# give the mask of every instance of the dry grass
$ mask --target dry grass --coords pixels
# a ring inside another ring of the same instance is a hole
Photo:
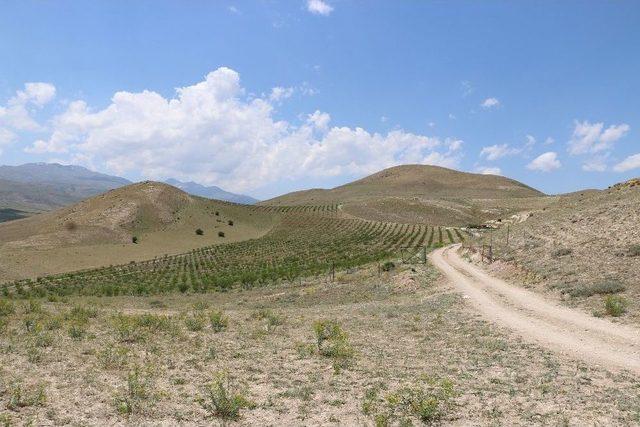
[[[0,336],[0,420],[17,424],[209,424],[223,421],[251,425],[361,425],[435,422],[490,425],[537,424],[557,425],[630,424],[639,422],[638,379],[624,373],[612,374],[548,353],[478,319],[428,265],[416,267],[415,273],[404,265],[379,277],[375,268],[337,274],[337,283],[315,281],[233,292],[159,297],[72,298],[66,301],[1,303],[0,319],[7,323]],[[348,344],[348,362],[335,370],[336,355],[342,355]],[[189,327],[189,319],[196,319],[197,327]]]

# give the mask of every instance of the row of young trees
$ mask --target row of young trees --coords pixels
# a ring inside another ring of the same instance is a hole
[[[356,219],[340,219],[312,213],[285,213],[280,223],[269,233],[261,238],[206,247],[175,256],[166,256],[143,262],[127,264],[15,282],[3,285],[0,291],[5,297],[18,298],[77,295],[109,296],[122,295],[146,295],[176,292],[203,292],[228,289],[234,286],[252,287],[323,274],[332,268],[344,269],[390,258],[403,246],[439,246],[464,240],[464,234],[457,229],[420,225],[379,222]]]

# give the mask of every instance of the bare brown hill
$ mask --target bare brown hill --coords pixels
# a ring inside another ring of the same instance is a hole
[[[469,173],[436,166],[422,165],[404,165],[387,169],[348,184],[331,189],[316,189],[294,192],[259,203],[273,206],[339,204],[342,214],[366,219],[412,223],[425,223],[441,225],[465,225],[479,223],[515,213],[530,206],[537,207],[548,202],[543,193],[515,180],[500,176]]]
[[[494,253],[507,264],[517,263],[527,276],[527,283],[541,291],[562,299],[570,305],[580,306],[597,315],[607,315],[604,299],[609,295],[620,296],[624,299],[620,308],[628,312],[621,318],[640,322],[639,302],[640,298],[640,198],[640,186],[636,179],[601,191],[589,191],[572,193],[558,197],[545,208],[535,212],[525,221],[509,227],[509,245],[506,239],[507,229],[503,227],[493,233]]]
[[[246,206],[192,196],[172,186],[157,182],[143,182],[122,187],[58,210],[0,224],[0,278],[6,279],[61,272],[85,268],[143,260],[166,254],[177,253],[208,245],[242,240],[257,237],[267,232],[272,226],[275,216],[263,210],[252,209]],[[201,229],[203,234],[196,234],[196,229]]]

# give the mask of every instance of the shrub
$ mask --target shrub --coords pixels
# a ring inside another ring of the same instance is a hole
[[[281,316],[268,309],[261,309],[254,317],[258,318],[258,319],[266,321],[265,328],[267,332],[272,332],[276,330],[278,326],[282,325],[284,322],[284,318]]]
[[[71,221],[68,221],[64,223],[64,228],[68,231],[73,231],[77,229],[77,225],[75,222]]]
[[[317,343],[318,353],[333,360],[333,367],[335,372],[339,373],[341,369],[349,366],[354,356],[354,351],[348,341],[348,336],[336,320],[321,320],[314,323],[313,327],[315,332]]]
[[[628,248],[627,255],[630,257],[635,257],[640,256],[640,244],[636,244],[632,245]]]
[[[608,295],[604,301],[606,314],[615,317],[620,317],[626,312],[626,308],[628,304],[626,300],[623,297],[614,295]]]
[[[229,226],[233,226],[234,225],[234,221],[230,220],[229,219],[228,224]]]
[[[201,229],[199,228],[195,230],[196,235],[199,235],[200,236],[204,234],[204,231]]]
[[[381,270],[387,272],[392,270],[395,268],[395,264],[391,261],[387,261],[382,265]]]
[[[239,392],[233,387],[226,374],[218,373],[213,382],[207,385],[205,397],[202,401],[203,407],[214,416],[226,420],[238,420],[240,416],[240,411],[245,408],[252,408],[253,404],[243,393]]]
[[[219,216],[219,211],[216,211],[215,214],[215,216]]]
[[[129,415],[139,411],[142,407],[143,402],[151,396],[148,391],[149,387],[149,379],[142,376],[139,368],[137,366],[127,375],[127,387],[125,392],[116,397],[115,402],[117,410],[120,414]]]
[[[573,297],[589,297],[597,294],[602,295],[608,295],[617,293],[625,291],[626,287],[621,283],[617,281],[613,280],[602,282],[586,286],[574,288],[568,290],[569,295]]]
[[[132,242],[133,244],[137,244],[138,242],[138,237],[136,236],[132,236]]]
[[[572,249],[568,248],[560,248],[556,250],[552,253],[553,258],[554,257],[560,257],[569,255],[572,253]]]
[[[219,237],[223,237],[223,238],[225,237],[225,233],[223,231],[219,231],[218,234]]]
[[[16,410],[20,408],[31,406],[43,406],[46,402],[46,393],[43,385],[39,385],[34,389],[25,389],[20,385],[18,384],[11,387],[8,391],[8,395],[9,399],[7,403],[7,408],[11,410]]]
[[[426,424],[432,424],[440,420],[452,404],[452,399],[455,395],[453,384],[448,380],[441,381],[430,381],[424,386],[406,386],[389,393],[383,399],[379,395],[379,390],[375,388],[367,390],[363,399],[362,408],[363,413],[374,418],[376,425],[389,425],[391,420],[399,419],[399,425],[413,425],[410,418],[416,418]]]
[[[211,326],[214,332],[218,333],[227,328],[228,324],[228,319],[222,311],[212,311],[209,316]]]
[[[14,313],[15,309],[14,305],[11,301],[5,300],[0,300],[0,317],[3,317],[8,316]]]
[[[193,314],[185,318],[185,324],[188,330],[194,332],[200,331],[204,328],[205,324],[205,320],[202,315],[197,314]]]

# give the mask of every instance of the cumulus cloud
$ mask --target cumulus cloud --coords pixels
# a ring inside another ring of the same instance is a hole
[[[547,152],[542,154],[536,158],[527,165],[527,169],[534,170],[545,172],[549,172],[560,168],[562,163],[558,160],[556,152]]]
[[[591,123],[587,121],[580,122],[575,120],[575,125],[572,137],[569,144],[568,150],[570,154],[575,155],[591,153],[597,153],[611,149],[614,143],[626,135],[630,129],[628,124],[611,125],[604,130],[604,123],[600,122],[596,123]]]
[[[328,126],[331,119],[329,114],[318,110],[316,110],[313,114],[309,114],[307,119],[307,123],[311,124],[314,128],[319,130],[324,131],[328,130]]]
[[[496,108],[500,105],[500,101],[496,98],[492,97],[486,99],[480,104],[482,108],[487,109]]]
[[[640,153],[629,156],[621,162],[617,164],[613,167],[614,171],[619,172],[625,172],[631,170],[640,168]]]
[[[294,91],[294,88],[290,87],[274,87],[271,92],[269,96],[269,100],[278,102],[289,98],[293,95]]]
[[[321,0],[307,0],[307,10],[313,14],[321,15],[326,16],[330,15],[334,8],[329,4],[325,1]]]
[[[56,92],[55,87],[51,84],[39,82],[33,82],[31,83],[26,83],[23,90],[19,90],[7,103],[4,107],[0,107],[0,126],[7,131],[13,130],[26,131],[36,131],[41,130],[41,126],[37,123],[33,117],[34,110],[41,108],[54,99]]]
[[[504,157],[515,155],[521,152],[521,149],[517,148],[511,147],[507,144],[494,144],[496,145],[487,146],[483,147],[480,153],[480,156],[485,158],[490,161],[494,161]]]
[[[461,140],[443,139],[396,130],[383,134],[368,131],[360,127],[332,126],[329,113],[319,111],[309,114],[298,124],[275,119],[272,95],[259,98],[246,97],[238,73],[228,68],[220,68],[208,74],[200,83],[177,89],[175,96],[168,99],[153,91],[115,93],[106,108],[94,110],[83,101],[72,101],[63,113],[52,119],[49,137],[35,142],[26,150],[33,153],[56,153],[56,157],[69,159],[117,174],[135,173],[149,179],[164,179],[168,177],[219,185],[234,191],[244,191],[263,187],[284,180],[295,180],[302,177],[359,176],[398,164],[411,163],[433,164],[449,167],[459,167]]]
[[[501,169],[498,167],[479,166],[474,170],[478,173],[484,174],[487,175],[501,175]]]

